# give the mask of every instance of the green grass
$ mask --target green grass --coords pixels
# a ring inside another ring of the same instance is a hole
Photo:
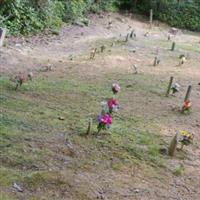
[[[91,116],[94,120],[96,116],[100,111],[100,102],[104,99],[111,96],[110,86],[114,79],[118,81],[122,87],[122,91],[119,95],[120,102],[126,103],[126,93],[130,94],[135,91],[144,94],[154,95],[157,98],[162,98],[163,88],[166,83],[157,84],[158,79],[152,76],[137,75],[133,80],[132,75],[108,74],[102,77],[102,81],[97,81],[92,85],[87,79],[81,80],[77,77],[73,76],[69,79],[54,77],[44,79],[39,77],[33,81],[23,85],[18,91],[14,91],[13,86],[6,77],[0,77],[1,91],[1,96],[0,100],[2,112],[0,122],[1,133],[0,137],[1,157],[2,166],[0,170],[0,179],[4,187],[10,187],[14,181],[19,182],[27,188],[34,191],[38,188],[43,188],[51,186],[58,187],[66,182],[59,173],[47,171],[52,167],[62,167],[63,162],[57,158],[71,155],[66,151],[65,138],[69,138],[78,150],[78,156],[72,157],[68,169],[77,170],[75,169],[84,170],[99,171],[106,170],[109,165],[112,170],[120,170],[126,167],[130,167],[139,163],[143,165],[157,167],[164,167],[164,162],[159,153],[159,146],[161,139],[159,136],[159,127],[156,121],[141,117],[136,114],[133,115],[127,110],[122,109],[118,114],[115,114],[113,124],[110,130],[103,132],[99,135],[95,135],[96,131],[96,126],[95,121],[92,128],[92,134],[88,138],[80,136],[86,132],[88,120]],[[64,122],[58,119],[59,116],[65,117]],[[126,86],[131,84],[131,88]]]
[[[16,198],[10,196],[2,192],[0,195],[0,200],[16,200]]]
[[[179,176],[183,175],[185,169],[183,165],[181,165],[177,167],[176,168],[173,172],[173,173],[175,176]]]

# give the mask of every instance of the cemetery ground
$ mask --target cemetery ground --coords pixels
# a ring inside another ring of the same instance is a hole
[[[5,47],[0,50],[1,71],[0,84],[1,95],[0,100],[1,109],[0,134],[1,163],[0,174],[0,200],[39,200],[52,199],[61,200],[91,200],[98,199],[129,200],[135,199],[142,200],[198,200],[200,195],[200,53],[199,34],[188,32],[179,32],[173,40],[177,42],[175,51],[170,51],[172,41],[167,41],[167,33],[169,28],[162,24],[155,26],[150,31],[146,20],[140,19],[132,19],[116,14],[112,14],[113,26],[107,30],[108,17],[106,13],[103,19],[93,14],[89,27],[69,26],[63,28],[59,35],[49,36],[34,36],[25,40],[21,38],[9,38]],[[115,81],[121,85],[121,91],[118,96],[121,107],[118,113],[114,114],[114,120],[111,128],[96,135],[96,125],[95,120],[101,109],[100,102],[105,99],[112,96],[110,88]],[[173,158],[159,153],[159,148],[168,147],[171,140],[177,130],[186,130],[195,134],[193,144],[184,148],[182,152],[177,150]],[[16,92],[14,89],[15,85],[9,78],[16,76],[19,72],[26,73],[31,71],[34,75],[33,81],[26,82]],[[182,106],[188,85],[193,85],[191,94],[192,110],[190,114],[182,114],[178,111]],[[165,97],[170,75],[181,85],[180,92],[173,96]],[[105,44],[106,48],[103,53],[97,52],[95,59],[90,59],[91,49],[100,47]],[[84,137],[90,117],[93,119],[92,131],[90,135]],[[178,66],[180,54],[187,54],[187,61],[183,66]],[[133,28],[137,38],[130,39],[125,43],[126,34],[130,33]],[[153,63],[155,55],[161,59],[160,64],[154,67]],[[138,74],[134,74],[132,64],[138,65]],[[150,32],[148,38],[143,35],[148,31]]]

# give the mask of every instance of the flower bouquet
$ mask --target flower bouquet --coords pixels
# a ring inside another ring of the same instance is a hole
[[[113,112],[117,112],[119,108],[119,104],[117,100],[113,98],[112,98],[107,101],[107,102],[109,113],[112,114]]]
[[[182,150],[184,145],[187,146],[192,143],[194,137],[193,134],[186,131],[180,131],[179,134],[180,136],[178,141],[181,143],[181,150]]]
[[[171,88],[172,92],[172,94],[174,94],[178,92],[179,92],[180,88],[180,85],[178,83],[174,83]]]
[[[186,111],[190,111],[191,107],[191,103],[190,100],[186,100],[185,102],[184,100],[184,103],[182,107],[182,112],[184,113]]]
[[[117,83],[113,83],[115,84],[112,84],[112,90],[113,94],[116,94],[121,91],[119,90],[121,89],[119,85]]]
[[[111,115],[107,114],[102,114],[98,116],[97,119],[98,123],[97,130],[98,128],[98,133],[102,130],[106,130],[110,128],[110,126],[112,123],[112,119]]]

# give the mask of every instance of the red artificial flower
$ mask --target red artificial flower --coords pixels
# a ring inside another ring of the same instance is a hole
[[[110,110],[111,109],[114,107],[119,105],[119,104],[116,99],[112,98],[113,99],[109,99],[107,103]]]
[[[190,108],[191,107],[191,103],[190,100],[186,100],[183,105],[183,108],[186,109]]]

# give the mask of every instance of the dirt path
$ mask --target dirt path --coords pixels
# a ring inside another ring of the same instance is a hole
[[[13,38],[9,39],[7,47],[1,50],[1,72],[22,71],[31,70],[37,69],[41,65],[45,63],[50,62],[67,61],[71,56],[75,57],[83,54],[90,53],[91,49],[94,48],[94,42],[98,40],[112,39],[112,38],[116,39],[125,38],[128,30],[130,33],[133,28],[137,33],[137,34],[141,34],[147,26],[146,23],[142,23],[137,21],[130,20],[130,18],[117,15],[112,16],[113,24],[112,28],[108,29],[108,22],[111,17],[108,16],[108,14],[104,14],[102,19],[97,15],[90,16],[91,22],[89,27],[85,27],[75,26],[74,25],[63,27],[59,35],[60,36],[45,36],[41,35],[35,36],[29,39],[19,38]]]

